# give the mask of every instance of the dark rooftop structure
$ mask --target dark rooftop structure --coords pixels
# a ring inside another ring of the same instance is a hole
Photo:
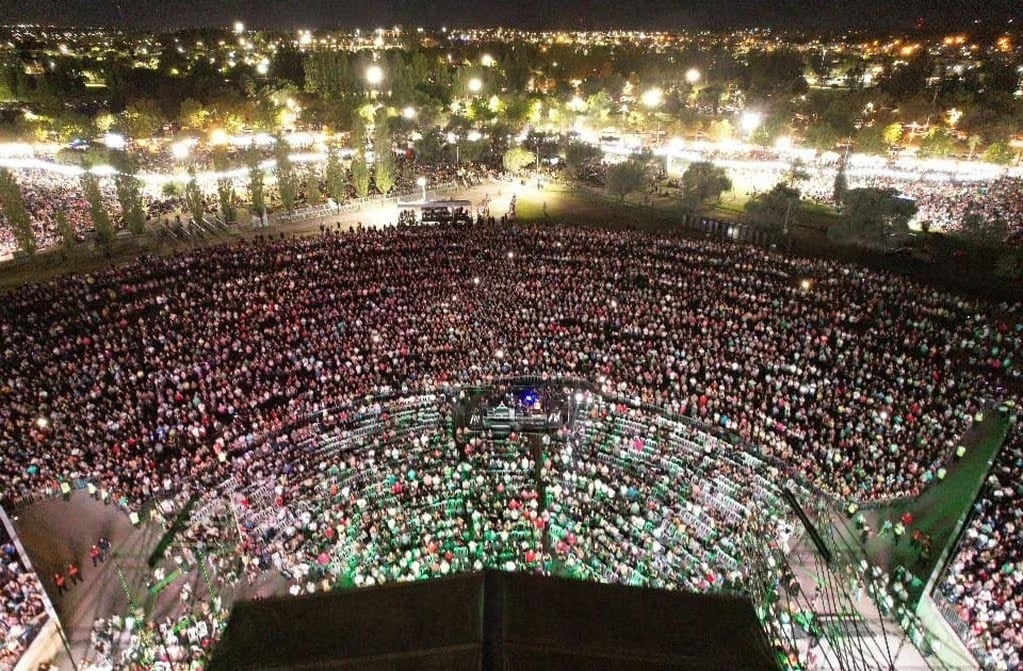
[[[775,671],[778,667],[750,601],[739,597],[672,592],[492,571],[413,583],[396,584],[292,598],[237,603],[209,671],[367,669],[483,671],[512,670],[628,670]]]

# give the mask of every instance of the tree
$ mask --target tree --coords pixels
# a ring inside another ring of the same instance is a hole
[[[721,119],[712,122],[709,127],[707,133],[709,140],[716,142],[721,142],[733,139],[735,132],[733,124],[727,119]]]
[[[876,246],[890,246],[908,231],[908,224],[917,211],[917,206],[912,200],[901,197],[896,189],[888,188],[867,187],[847,190],[843,200],[842,222],[828,232],[842,240],[847,240],[855,243]]]
[[[373,182],[376,186],[376,190],[386,195],[394,188],[395,175],[394,162],[394,153],[391,149],[391,121],[387,114],[386,108],[382,107],[376,114],[373,124]]]
[[[578,179],[588,172],[591,172],[594,166],[599,166],[602,159],[603,154],[599,147],[593,145],[588,143],[578,142],[572,142],[566,147],[565,158],[566,165],[568,170],[573,177]]]
[[[795,217],[798,212],[801,200],[801,195],[799,190],[785,183],[778,183],[769,191],[759,194],[748,202],[744,208],[749,222],[758,229],[775,232],[779,231],[787,232]]]
[[[347,175],[344,166],[341,164],[339,152],[337,146],[332,144],[328,148],[327,159],[325,167],[325,177],[327,192],[339,209],[346,199],[347,193]]]
[[[784,181],[788,186],[794,186],[796,183],[804,181],[810,178],[810,174],[804,161],[800,158],[796,158],[791,162],[789,169],[785,172]]]
[[[860,129],[855,138],[856,149],[859,153],[879,155],[887,154],[889,146],[885,139],[885,129],[877,123]]]
[[[61,239],[63,246],[68,250],[74,247],[78,241],[74,228],[63,209],[58,209],[55,215],[56,228]]]
[[[382,195],[386,196],[393,187],[395,182],[394,165],[393,157],[388,149],[384,155],[377,154],[375,158],[374,169],[374,183],[377,189]]]
[[[646,182],[646,171],[642,165],[630,160],[613,165],[607,170],[607,192],[622,202],[627,194],[642,188]]]
[[[395,180],[394,157],[391,147],[391,138],[389,130],[389,121],[385,113],[379,113],[374,126],[374,182],[378,191],[385,196],[390,192],[394,185]]]
[[[259,152],[255,147],[251,147],[246,151],[245,160],[248,171],[250,203],[251,211],[262,220],[265,214],[264,170],[261,165],[261,157]]]
[[[719,200],[722,193],[731,190],[732,183],[725,170],[709,162],[694,162],[687,168],[682,177],[681,186],[683,204],[689,209],[694,210],[711,200]]]
[[[5,168],[0,168],[0,205],[7,223],[21,251],[30,256],[34,255],[37,249],[37,239],[31,222],[31,218],[24,204],[20,187],[11,172]]]
[[[278,134],[275,145],[276,175],[278,190],[284,210],[291,210],[295,207],[298,191],[298,179],[288,153],[289,149],[287,143]]]
[[[773,95],[796,95],[807,92],[808,87],[804,75],[804,60],[801,54],[792,51],[780,50],[754,51],[746,56],[750,90],[756,95],[769,97]]]
[[[235,222],[237,218],[236,213],[235,195],[233,181],[230,177],[222,176],[217,178],[217,194],[221,212],[225,222],[229,224]],[[229,161],[226,148],[222,146],[216,146],[213,151],[212,160],[214,170],[222,175],[229,170]]]
[[[996,276],[1012,281],[1017,282],[1023,281],[1023,247],[1008,248],[998,261],[995,270]]]
[[[967,143],[969,150],[969,154],[968,159],[971,160],[974,158],[976,151],[977,147],[981,144],[982,140],[981,136],[977,134],[972,134],[967,138]]]
[[[200,102],[191,98],[187,98],[181,102],[179,109],[178,120],[184,127],[195,129],[201,129],[205,128],[211,115],[210,110]]]
[[[886,144],[890,147],[895,147],[899,145],[903,136],[903,128],[901,123],[894,122],[884,127],[883,138]]]
[[[962,217],[957,234],[976,243],[984,245],[996,245],[1005,241],[1011,231],[1005,220],[998,216],[985,216],[981,212],[971,209]]]
[[[370,185],[370,175],[368,166],[362,152],[358,152],[352,163],[352,180],[357,198],[365,198],[369,195]]]
[[[839,168],[836,174],[833,185],[833,200],[836,205],[841,205],[848,190],[848,182],[844,164],[839,167]]]
[[[104,246],[108,246],[112,243],[115,231],[110,216],[105,207],[99,181],[99,177],[88,171],[81,175],[80,180],[82,189],[86,199],[95,231],[99,240]]]
[[[534,163],[534,155],[527,150],[520,147],[512,147],[505,152],[502,163],[506,172],[517,173]]]
[[[194,166],[188,170],[189,179],[185,186],[184,197],[186,207],[190,214],[193,221],[201,221],[205,214],[205,202],[203,194],[198,184]]]
[[[991,163],[1006,165],[1012,162],[1014,158],[1014,153],[1009,145],[1004,142],[994,142],[986,149],[983,155],[984,160]]]
[[[116,196],[121,209],[122,221],[129,231],[136,235],[142,234],[145,229],[146,216],[142,198],[142,187],[141,182],[137,176],[137,163],[123,151],[115,151],[111,153],[112,164],[118,171],[114,178]]]
[[[120,125],[128,136],[132,138],[148,138],[161,128],[164,120],[164,116],[155,102],[150,99],[142,99],[129,105],[121,116]]]
[[[310,166],[306,174],[306,200],[309,205],[319,205],[324,201],[320,187],[319,178],[314,168]]]
[[[944,157],[951,153],[954,147],[954,139],[945,129],[939,128],[934,128],[925,136],[920,141],[920,155]]]
[[[814,148],[824,151],[832,151],[839,140],[839,133],[830,123],[824,122],[819,122],[809,126],[806,131],[805,136],[805,140],[806,144]]]

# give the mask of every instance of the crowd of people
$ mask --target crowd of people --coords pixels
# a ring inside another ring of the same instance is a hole
[[[1021,305],[986,305],[918,285],[910,280],[828,261],[793,259],[752,247],[588,231],[476,225],[470,228],[396,229],[297,239],[264,240],[140,261],[120,268],[26,287],[8,296],[2,307],[2,436],[11,446],[1,461],[9,499],[29,495],[61,478],[86,477],[136,505],[177,481],[215,481],[231,469],[218,455],[230,455],[290,419],[384,387],[426,389],[443,382],[514,373],[588,375],[609,389],[734,432],[775,457],[788,460],[829,492],[857,500],[917,494],[952,451],[974,413],[1000,387],[1020,384]]]
[[[298,592],[336,583],[362,585],[511,562],[548,571],[553,562],[613,579],[708,587],[737,580],[733,543],[742,535],[730,506],[749,506],[751,491],[730,478],[732,466],[679,462],[670,468],[697,470],[714,483],[674,500],[665,490],[677,473],[669,469],[655,483],[637,481],[630,460],[615,466],[601,462],[627,449],[653,457],[668,443],[662,430],[611,426],[596,406],[586,441],[547,445],[540,467],[558,476],[561,542],[545,549],[544,532],[553,522],[533,478],[538,456],[522,437],[445,434],[443,414],[408,434],[409,416],[396,417],[357,452],[321,445],[331,424],[358,430],[367,394],[435,395],[447,388],[512,375],[578,376],[632,405],[654,405],[758,448],[761,458],[786,465],[821,491],[844,500],[871,501],[918,494],[954,452],[968,424],[989,398],[1023,383],[1023,306],[965,299],[903,278],[832,261],[793,258],[750,246],[569,228],[487,225],[363,230],[305,238],[276,236],[135,262],[92,274],[65,277],[15,290],[0,306],[0,471],[9,503],[57,491],[61,482],[89,481],[133,511],[155,500],[219,491],[230,479],[245,549],[232,571],[238,579],[276,568],[289,573]],[[673,560],[692,569],[693,575],[668,575],[651,555],[667,542],[635,532],[635,526],[712,540],[678,549]],[[626,507],[595,522],[572,517],[574,500],[599,509],[610,499]],[[228,534],[223,525],[195,525],[199,537]],[[434,399],[407,410],[420,427]],[[678,513],[668,521],[649,501],[662,501]],[[615,542],[629,548],[629,562],[608,553]]]
[[[1004,447],[989,475],[964,534],[939,586],[941,594],[951,603],[956,614],[968,627],[976,649],[982,656],[987,668],[1014,671],[1023,668],[1023,432],[1018,425]]]
[[[917,203],[916,225],[938,231],[957,232],[968,217],[986,229],[1004,230],[1013,240],[1023,233],[1023,187],[1019,178],[998,174],[965,179],[953,172],[939,172],[918,165],[883,164],[847,167],[848,188],[871,186],[894,188]],[[694,154],[690,158],[720,162],[736,183],[753,195],[767,190],[780,181],[789,180],[808,200],[834,206],[834,185],[840,157],[827,153],[808,161],[794,159],[787,154],[739,145],[731,150],[713,149]],[[16,174],[32,217],[40,247],[53,246],[61,241],[54,212],[66,212],[78,237],[84,239],[93,227],[78,178],[38,169],[19,170]],[[424,176],[430,186],[453,183],[466,186],[496,172],[483,164],[424,164],[413,157],[395,156],[393,193],[413,195],[418,193],[417,179]],[[149,220],[188,221],[188,213],[180,184],[178,190],[152,186],[145,190],[145,206]],[[327,191],[322,163],[299,163],[294,166],[298,180],[295,208],[326,200]],[[181,173],[180,162],[163,155],[142,154],[147,157],[145,167],[166,174]],[[264,189],[268,213],[282,208],[274,177],[269,173]],[[0,213],[0,258],[16,249],[14,238]],[[111,178],[103,178],[105,203],[115,222],[120,218]],[[607,167],[595,162],[578,176],[582,181],[603,183]],[[219,207],[214,183],[203,183],[206,212],[215,215]],[[242,175],[231,181],[241,204],[249,202],[248,178]],[[211,169],[208,150],[189,157],[202,169]],[[318,176],[318,197],[308,193],[310,170]],[[357,197],[351,173],[346,180],[347,200]],[[230,156],[231,165],[245,165],[240,149]],[[272,151],[265,149],[263,159],[272,159]]]
[[[0,671],[13,671],[28,645],[32,642],[47,618],[43,592],[37,575],[24,565],[18,550],[7,533],[6,528],[0,523],[0,638],[2,642],[0,649]]]
[[[79,177],[40,169],[16,170],[14,174],[20,187],[25,206],[31,217],[39,248],[58,246],[64,242],[57,219],[57,212],[65,213],[78,242],[88,239],[95,228]],[[497,173],[482,164],[468,163],[456,166],[450,164],[424,165],[412,159],[398,158],[394,168],[394,183],[389,194],[415,198],[421,192],[416,180],[425,177],[430,189],[452,184],[466,189]],[[149,184],[141,191],[148,227],[156,231],[162,230],[157,222],[187,226],[191,218],[182,183],[176,183],[174,188]],[[293,166],[298,181],[294,209],[302,209],[328,200],[328,188],[322,163],[303,163]],[[121,210],[112,178],[100,178],[104,207],[117,228],[121,222]],[[237,200],[239,223],[249,224],[246,205],[250,202],[249,176],[241,175],[230,180]],[[203,197],[203,210],[207,215],[218,216],[220,209],[216,182],[202,179],[198,184]],[[272,171],[264,178],[264,198],[268,215],[283,210],[283,203]],[[17,251],[18,244],[0,209],[0,259]],[[345,200],[350,201],[358,198],[350,168],[346,177]],[[314,174],[318,193],[312,194],[309,173]],[[371,185],[371,196],[377,194]]]
[[[172,616],[148,622],[134,615],[123,617],[116,615],[94,621],[91,637],[92,652],[83,667],[84,671],[189,671],[202,668],[226,624],[228,611],[223,608],[219,599],[203,600],[194,608],[177,617]]]

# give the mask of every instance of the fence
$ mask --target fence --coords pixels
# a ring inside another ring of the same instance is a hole
[[[987,654],[983,645],[972,632],[970,625],[961,618],[953,605],[946,600],[942,594],[932,592],[931,597],[933,605],[969,651],[983,668],[990,668],[986,663]]]
[[[778,233],[769,231],[741,222],[727,221],[687,214],[682,216],[681,222],[684,228],[706,234],[723,239],[760,245],[769,245],[777,243],[783,237]]]

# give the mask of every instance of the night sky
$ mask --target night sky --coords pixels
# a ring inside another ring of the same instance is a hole
[[[546,0],[315,0],[307,1],[267,0],[83,0],[0,0],[0,23],[30,23],[94,25],[157,29],[203,26],[228,26],[235,19],[242,19],[251,28],[300,28],[374,27],[398,24],[430,27],[459,26],[590,29],[614,27],[633,28],[723,28],[762,25],[799,28],[875,28],[881,30],[911,28],[918,17],[924,17],[929,27],[968,27],[978,17],[990,25],[1005,26],[1008,18],[1016,15],[1017,27],[1023,19],[1023,3],[1013,0],[773,0]]]

